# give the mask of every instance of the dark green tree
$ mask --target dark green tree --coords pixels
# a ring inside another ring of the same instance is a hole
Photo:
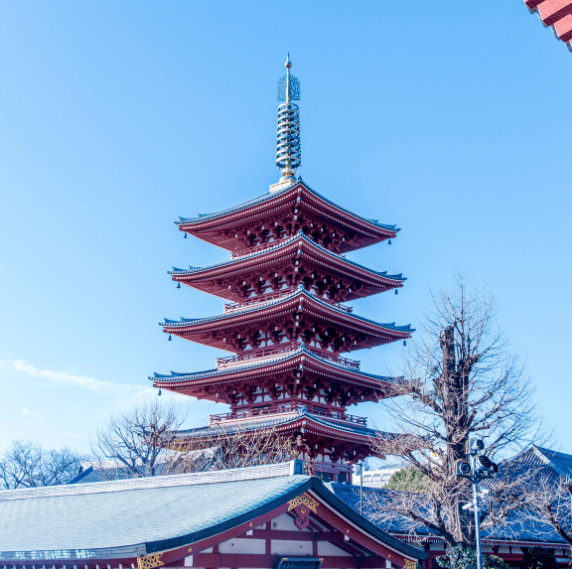
[[[429,491],[431,482],[429,478],[413,466],[409,466],[392,474],[385,487],[389,489],[419,493],[424,493]]]
[[[543,548],[527,548],[524,553],[524,556],[522,564],[523,569],[558,569],[558,564],[555,558],[554,551]]]
[[[476,557],[476,551],[469,547],[463,545],[459,545],[448,549],[446,554],[436,558],[441,568],[446,569],[463,569],[468,565],[477,566]],[[483,555],[483,565],[484,569],[510,569],[510,565],[504,561],[499,557],[495,556]]]

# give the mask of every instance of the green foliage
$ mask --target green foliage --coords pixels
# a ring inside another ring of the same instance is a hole
[[[558,569],[558,564],[555,558],[553,551],[542,548],[530,548],[525,551],[522,565],[524,569]]]
[[[422,473],[413,466],[409,466],[392,474],[385,487],[389,489],[419,493],[424,493],[428,491],[430,486],[430,480]]]
[[[477,568],[476,553],[474,549],[459,544],[458,546],[448,549],[445,555],[436,558],[441,568],[446,569],[464,569],[469,564]],[[484,569],[510,569],[510,565],[497,556],[483,555],[483,563]]]

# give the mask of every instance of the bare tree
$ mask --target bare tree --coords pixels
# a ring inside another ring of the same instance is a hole
[[[184,453],[171,450],[177,443],[176,431],[185,420],[185,415],[172,405],[163,404],[156,398],[148,398],[128,411],[110,417],[106,425],[98,429],[95,439],[92,443],[92,452],[99,461],[101,469],[108,478],[129,477],[146,477],[167,474],[176,471]]]
[[[0,459],[0,482],[5,489],[25,488],[56,485],[66,483],[75,475],[81,463],[83,458],[67,448],[58,451],[54,450],[46,451],[38,444],[28,441],[14,441],[9,448]]]
[[[306,448],[301,440],[296,440],[271,428],[258,431],[245,428],[229,428],[213,429],[212,435],[193,436],[193,431],[178,431],[185,418],[175,407],[159,403],[155,397],[134,406],[131,410],[112,417],[106,425],[98,430],[96,438],[92,445],[92,452],[97,457],[100,476],[109,479],[132,477],[143,477],[244,467],[288,461],[300,455]]]
[[[562,538],[572,553],[572,480],[569,456],[561,455],[569,459],[557,464],[552,457],[561,454],[554,451],[543,449],[534,445],[510,461],[520,470],[516,474],[526,473],[526,485],[523,489],[526,501],[523,507],[513,514],[521,524],[533,529],[539,540],[554,541],[554,533]],[[561,467],[563,462],[565,466]]]
[[[567,543],[568,547],[572,550],[572,514],[571,510],[572,492],[572,481],[566,478],[555,480],[551,477],[541,475],[535,482],[534,487],[529,489],[526,507],[519,512],[523,521],[534,524],[539,529],[539,533],[547,533],[546,528],[539,527],[538,521],[547,521],[552,529]]]
[[[280,432],[275,428],[270,428],[258,430],[250,430],[245,427],[239,429],[227,427],[222,429],[208,438],[195,441],[187,439],[181,446],[189,453],[185,461],[187,465],[187,471],[208,470],[222,470],[234,468],[240,468],[285,462],[298,458],[308,449],[301,438],[295,439],[289,434]],[[197,456],[200,449],[208,449],[212,453]]]
[[[474,543],[473,513],[461,507],[471,500],[468,480],[456,477],[456,462],[465,457],[465,443],[470,438],[485,438],[489,457],[527,444],[535,429],[535,413],[530,385],[517,359],[512,355],[495,323],[494,301],[480,289],[474,288],[463,275],[458,275],[452,292],[444,291],[439,295],[432,295],[432,305],[420,333],[421,339],[414,343],[405,364],[404,376],[395,383],[395,398],[382,402],[403,434],[390,442],[381,439],[375,442],[378,455],[398,455],[427,478],[429,482],[426,493],[395,493],[391,508],[379,509],[378,517],[388,522],[398,517],[406,521],[411,534],[423,534],[428,530],[441,536],[451,545]],[[504,485],[499,484],[492,490],[482,516],[483,527],[502,520],[521,499],[519,483],[506,476]]]

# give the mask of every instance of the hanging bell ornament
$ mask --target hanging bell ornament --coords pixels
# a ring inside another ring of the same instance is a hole
[[[172,341],[172,339],[171,335],[169,335],[168,340],[168,341]]]

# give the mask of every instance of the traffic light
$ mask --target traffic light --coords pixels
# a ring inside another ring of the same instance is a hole
[[[479,455],[475,461],[475,470],[478,475],[482,477],[491,477],[498,473],[498,468],[497,464],[493,463],[488,456],[484,455]]]
[[[492,462],[490,458],[484,454],[482,454],[485,448],[484,442],[480,439],[470,439],[466,441],[465,450],[468,458],[456,460],[455,474],[459,477],[470,478],[475,477],[476,479],[489,478],[493,477],[498,471],[498,466]]]
[[[474,456],[478,454],[483,451],[485,447],[484,442],[480,439],[468,439],[465,444],[465,453]]]
[[[461,477],[470,477],[471,473],[471,467],[469,463],[461,459],[460,459],[456,461],[456,476]]]

